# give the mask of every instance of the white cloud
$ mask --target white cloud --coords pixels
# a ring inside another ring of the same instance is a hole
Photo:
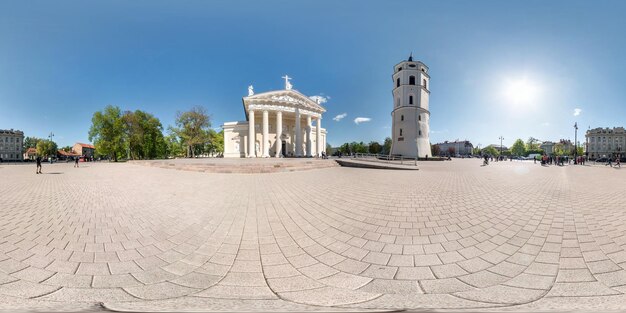
[[[340,114],[334,117],[333,120],[338,122],[339,121],[340,121],[347,116],[347,113],[343,113],[341,114]]]
[[[364,122],[368,122],[371,121],[371,118],[365,117],[358,117],[354,119],[354,123],[358,125],[359,124]]]
[[[320,104],[326,103],[330,98],[329,96],[317,95],[315,96],[308,97],[312,100]]]
[[[573,114],[575,116],[579,116],[581,114],[582,110],[583,109],[577,108],[575,108]]]
[[[448,129],[445,129],[440,131],[434,130],[433,130],[428,131],[432,134],[436,134],[447,133],[448,131]]]

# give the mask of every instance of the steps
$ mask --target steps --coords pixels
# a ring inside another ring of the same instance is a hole
[[[243,174],[266,173],[289,172],[335,167],[340,167],[334,160],[310,159],[212,159],[186,159],[131,161],[128,163],[138,165],[161,168],[210,173],[239,173]]]

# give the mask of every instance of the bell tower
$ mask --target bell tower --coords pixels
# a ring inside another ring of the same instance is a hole
[[[422,158],[432,156],[429,138],[429,118],[430,114],[429,109],[429,82],[428,67],[420,61],[414,61],[411,53],[408,59],[394,66],[394,71],[392,76],[393,82],[393,88],[392,92],[393,96],[392,121],[392,142],[391,155],[401,155],[407,157],[418,157]]]

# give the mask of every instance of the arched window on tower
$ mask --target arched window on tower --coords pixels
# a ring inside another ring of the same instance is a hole
[[[416,84],[415,80],[415,76],[410,76],[409,79],[409,85],[414,85]]]
[[[401,137],[403,134],[403,132],[401,128],[399,134]]]
[[[409,96],[409,104],[412,105],[413,103],[413,96],[411,96],[413,95]]]
[[[401,115],[401,121],[404,121],[404,115]]]
[[[396,87],[400,87],[400,78],[397,78],[396,83]]]
[[[423,79],[423,85],[425,89],[428,89],[427,84],[427,80],[425,79]]]
[[[418,135],[421,136],[422,134],[421,130],[420,130]]]
[[[418,115],[418,121],[421,121],[421,115],[422,114]]]

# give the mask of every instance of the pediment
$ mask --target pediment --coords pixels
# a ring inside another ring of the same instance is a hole
[[[293,90],[282,90],[266,92],[257,94],[243,98],[244,109],[248,112],[248,106],[252,104],[257,105],[261,105],[265,104],[270,105],[277,105],[298,108],[315,112],[320,114],[326,112],[325,108],[308,97],[297,91],[292,89]]]

